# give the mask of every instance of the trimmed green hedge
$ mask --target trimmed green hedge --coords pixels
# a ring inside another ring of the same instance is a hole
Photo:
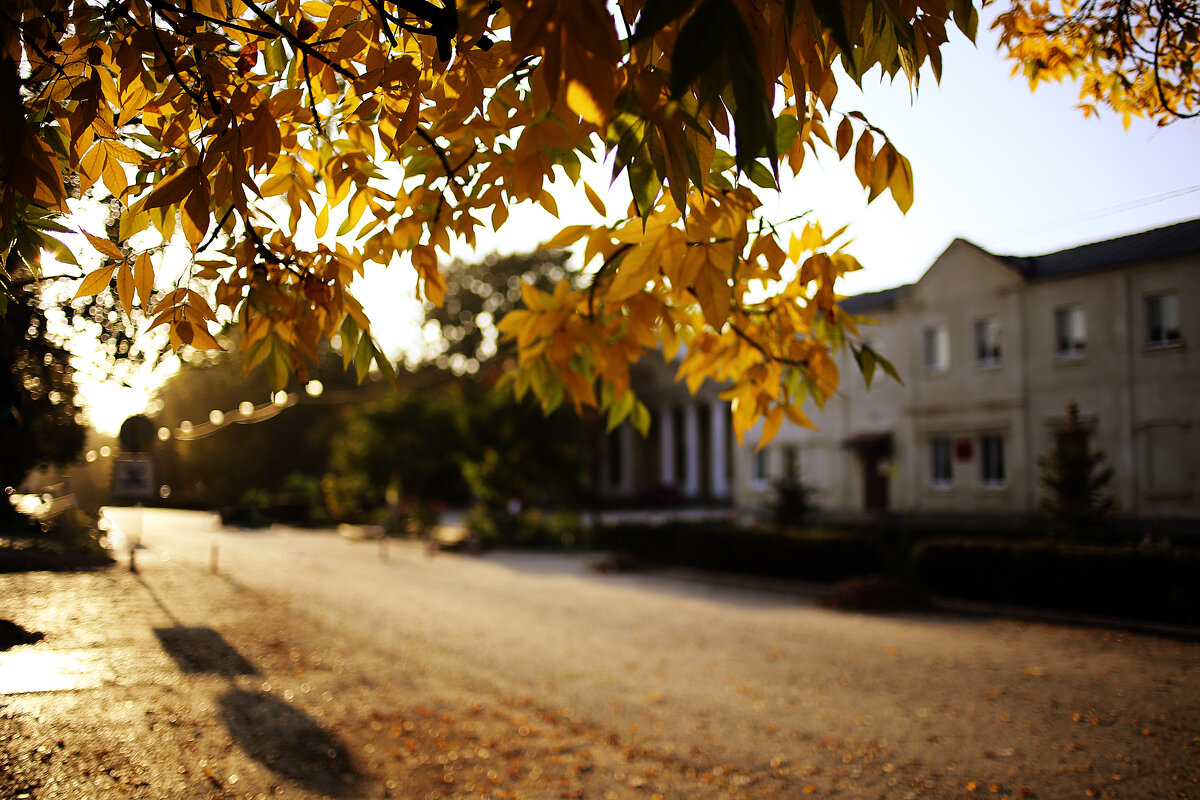
[[[909,562],[910,576],[934,593],[964,599],[1120,617],[1146,619],[1200,626],[1200,551],[1145,547],[1082,545],[1035,541],[973,540],[961,538],[923,540],[912,549]]]
[[[831,582],[853,576],[880,572],[884,565],[883,552],[879,539],[868,535],[817,530],[778,532],[768,529],[747,528],[731,523],[669,523],[661,525],[623,525],[598,528],[594,534],[594,545],[599,548],[633,554],[645,560],[696,568],[818,582]]]
[[[915,535],[870,528],[787,529],[744,527],[732,522],[680,523],[658,525],[630,524],[596,528],[592,546],[631,555],[643,561],[744,574],[826,583],[870,575],[889,575],[907,580],[934,594],[961,599],[1106,616],[1200,626],[1200,549],[1068,543],[1029,538],[935,534]]]

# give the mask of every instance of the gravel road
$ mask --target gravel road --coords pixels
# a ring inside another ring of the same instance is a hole
[[[46,638],[0,654],[0,741],[5,741],[0,797],[649,798],[973,798],[1200,798],[1200,643],[1103,629],[937,615],[871,616],[820,610],[805,593],[719,586],[681,573],[598,574],[589,569],[596,556],[551,554],[431,555],[414,544],[347,541],[326,531],[220,531],[208,515],[149,510],[117,513],[121,529],[142,539],[136,576],[125,571],[0,576],[7,617]]]

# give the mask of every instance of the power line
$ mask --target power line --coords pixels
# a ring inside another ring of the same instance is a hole
[[[1021,229],[1017,229],[999,234],[998,239],[1019,239],[1102,218],[1133,209],[1147,206],[1199,191],[1199,184],[1104,208]]]

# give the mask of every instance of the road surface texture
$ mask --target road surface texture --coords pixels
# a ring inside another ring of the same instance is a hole
[[[149,510],[115,512],[123,531],[142,538],[135,575],[120,567],[95,573],[0,575],[5,617],[45,637],[0,654],[0,798],[647,798],[1195,798],[1200,797],[1200,642],[1093,628],[928,614],[873,616],[823,610],[802,594],[719,586],[671,573],[601,575],[588,568],[596,556],[552,554],[430,555],[418,545],[352,542],[325,531],[220,531],[208,515]]]

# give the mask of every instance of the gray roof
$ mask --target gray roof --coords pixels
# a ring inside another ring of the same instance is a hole
[[[1076,273],[1116,267],[1139,261],[1161,260],[1200,252],[1200,219],[1193,219],[1168,226],[1108,240],[1088,244],[1050,254],[1024,257],[1014,256],[997,256],[1029,279],[1051,278]]]
[[[852,314],[860,314],[870,311],[884,309],[893,307],[899,298],[912,284],[906,284],[901,286],[873,292],[856,295],[845,298],[839,302],[841,309]]]
[[[1031,280],[1046,279],[1072,274],[1118,267],[1135,262],[1158,260],[1200,253],[1200,217],[1159,228],[1037,256],[994,256]],[[897,301],[913,284],[847,297],[840,302],[841,309],[853,314],[859,314],[893,307]]]

